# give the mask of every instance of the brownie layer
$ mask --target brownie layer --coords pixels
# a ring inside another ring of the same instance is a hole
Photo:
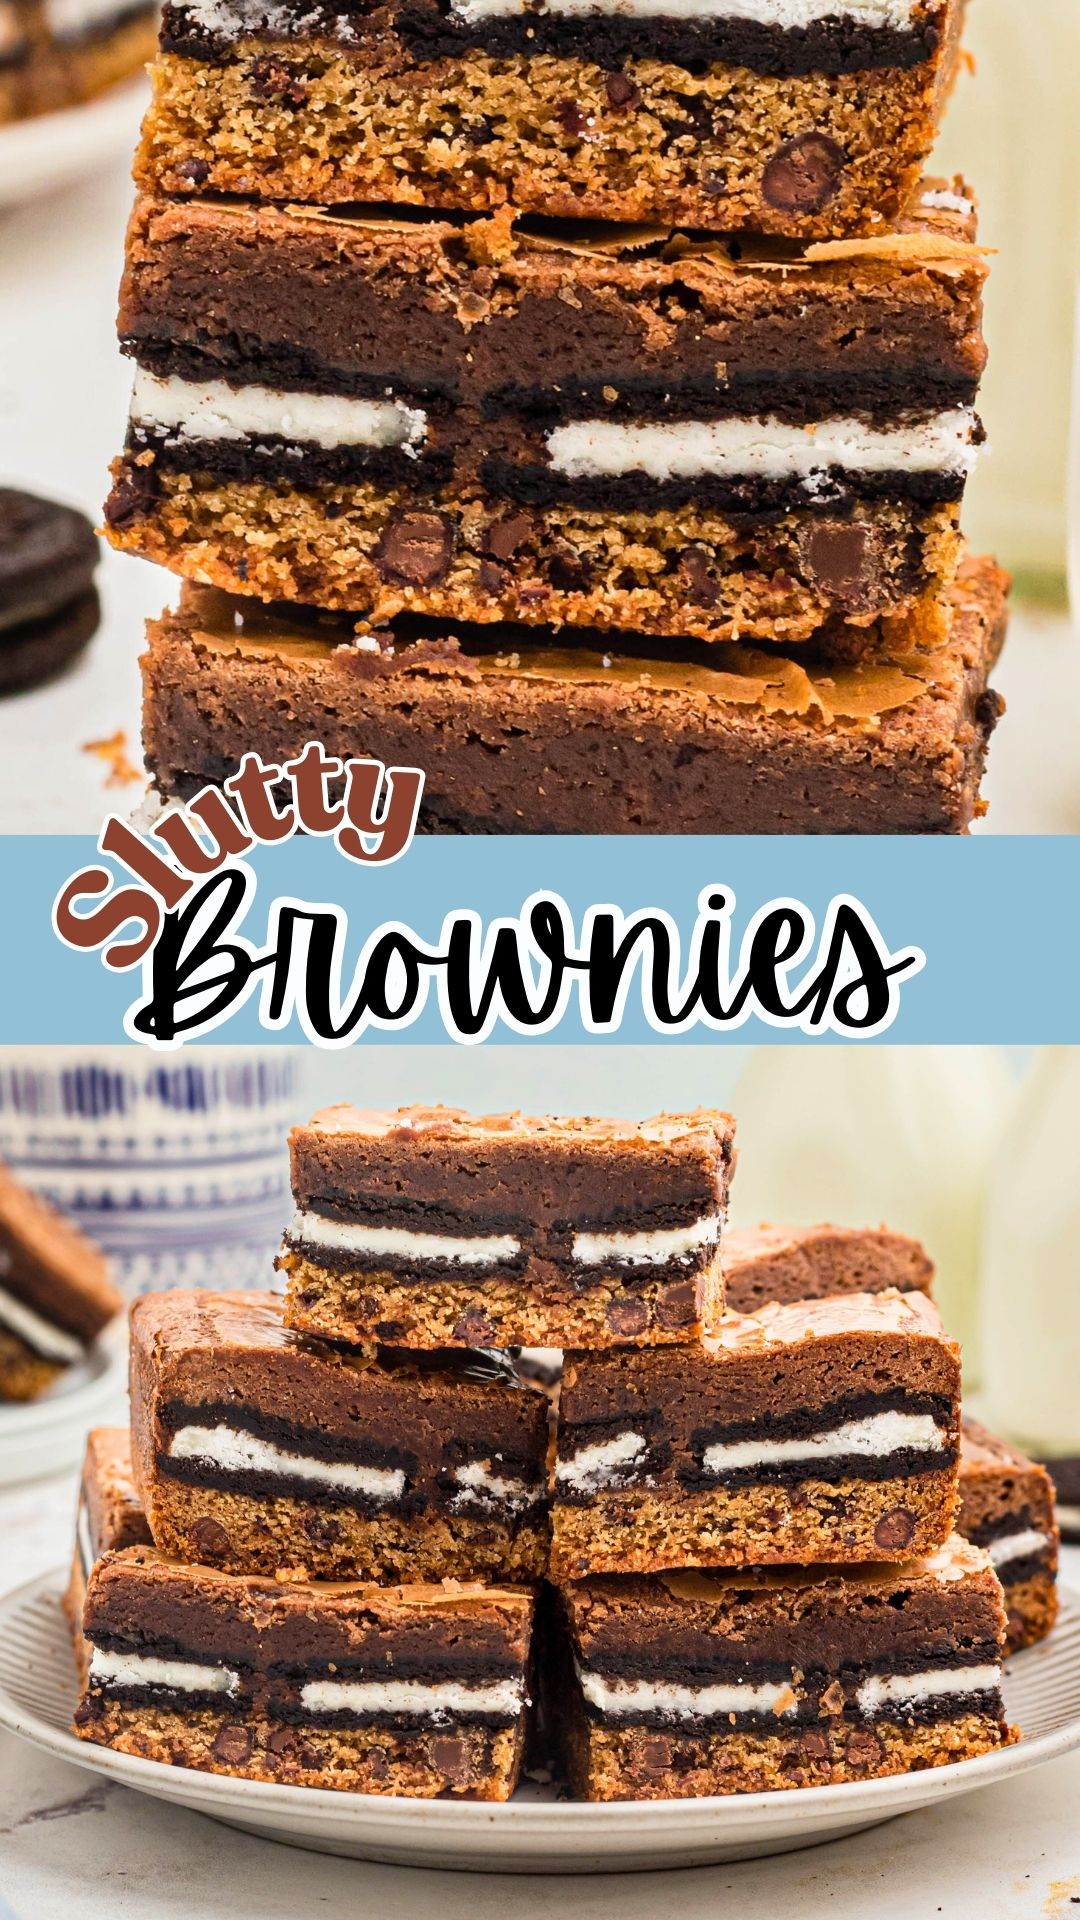
[[[1080,1543],[1080,1455],[1045,1457],[1039,1462],[1049,1473],[1055,1489],[1055,1511],[1062,1541],[1073,1544]]]
[[[960,180],[924,182],[921,199],[896,232],[857,245],[791,250],[655,230],[606,228],[572,228],[544,218],[490,219],[366,208],[351,212],[141,197],[131,219],[118,325],[125,350],[153,373],[205,378],[382,399],[388,385],[413,402],[446,402],[494,417],[505,410],[553,422],[584,412],[656,415],[673,398],[724,414],[779,412],[782,418],[859,411],[881,421],[900,405],[930,411],[971,405],[985,362],[980,310],[986,263],[975,246],[975,208]]]
[[[810,239],[872,231],[899,218],[914,192],[956,64],[963,3],[944,8],[933,56],[914,66],[778,75],[714,60],[685,67],[642,47],[650,28],[636,21],[637,53],[613,72],[583,52],[504,52],[468,47],[429,57],[419,41],[407,42],[381,14],[376,30],[349,44],[331,38],[292,39],[276,19],[267,33],[241,31],[229,44],[161,54],[154,68],[154,98],[137,164],[139,184],[177,195],[201,190],[281,201],[359,202],[392,201],[483,210],[512,201],[519,209],[579,218],[675,220],[715,231],[741,229]],[[379,139],[367,137],[377,113]]]
[[[397,624],[391,654],[352,649],[347,624],[185,587],[178,612],[150,625],[144,661],[144,735],[148,764],[162,794],[186,798],[233,773],[254,741],[266,760],[288,760],[314,737],[331,753],[423,767],[426,781],[420,831],[583,833],[963,832],[981,809],[978,793],[988,741],[1002,706],[987,684],[1005,635],[1007,577],[989,561],[971,561],[952,597],[949,639],[931,658],[918,650],[912,631],[899,628],[887,658],[844,669],[739,647],[671,647],[659,660],[655,643],[632,635],[569,634],[507,626],[491,629]]]
[[[76,1509],[75,1540],[69,1578],[62,1602],[71,1632],[81,1684],[85,1684],[90,1653],[81,1628],[86,1587],[93,1566],[103,1553],[151,1543],[150,1533],[135,1487],[132,1472],[130,1437],[127,1428],[97,1428],[88,1433]]]
[[[911,1238],[884,1230],[870,1231],[824,1225],[800,1228],[766,1227],[729,1231],[725,1236],[722,1259],[725,1304],[738,1313],[752,1313],[770,1301],[786,1302],[822,1298],[849,1292],[866,1293],[890,1290],[931,1292],[934,1268],[921,1244]]]
[[[564,1577],[623,1565],[638,1570],[683,1564],[716,1565],[797,1560],[808,1557],[846,1561],[924,1552],[939,1545],[952,1529],[960,1448],[958,1348],[944,1338],[936,1312],[923,1295],[893,1292],[764,1307],[749,1317],[726,1311],[698,1350],[577,1354],[564,1364],[555,1477],[553,1564]]]
[[[406,1571],[413,1579],[542,1572],[546,1550],[547,1403],[499,1354],[347,1355],[288,1333],[279,1296],[170,1293],[140,1299],[132,1314],[132,1403],[136,1472],[155,1542],[164,1552],[207,1560],[234,1572],[273,1572],[286,1565],[319,1577],[385,1577]]]

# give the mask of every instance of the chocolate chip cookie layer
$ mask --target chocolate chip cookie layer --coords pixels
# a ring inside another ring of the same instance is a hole
[[[518,1782],[523,1752],[533,1589],[469,1584],[381,1586],[334,1582],[282,1583],[164,1559],[150,1548],[133,1548],[100,1559],[89,1578],[84,1624],[92,1655],[74,1726],[80,1737],[121,1751],[202,1771],[352,1792],[506,1800]]]
[[[568,1356],[563,1372],[554,1496],[552,1570],[562,1580],[615,1571],[651,1572],[667,1568],[898,1560],[939,1547],[952,1529],[956,1507],[959,1451],[959,1350],[943,1334],[936,1310],[923,1294],[889,1291],[762,1307],[752,1315],[724,1312],[697,1348]]]
[[[674,1571],[655,1578],[594,1578],[559,1592],[552,1648],[543,1668],[551,1680],[550,1704],[574,1794],[588,1800],[665,1798],[837,1784],[952,1762],[996,1749],[1018,1737],[1005,1721],[1001,1692],[1005,1624],[1000,1589],[986,1554],[955,1536],[931,1556],[892,1567],[713,1574]]]
[[[395,0],[373,11],[282,0],[182,0],[166,6],[151,109],[138,162],[140,183],[177,195],[200,189],[283,200],[397,201],[482,210],[503,204],[575,218],[676,220],[714,229],[745,229],[808,238],[869,232],[897,219],[914,190],[957,65],[964,0],[608,0],[555,0],[534,7],[517,0]]]
[[[426,1348],[444,1346],[598,1346],[679,1342],[695,1337],[703,1314],[719,1308],[719,1239],[734,1159],[733,1122],[724,1114],[704,1112],[632,1123],[591,1119],[534,1119],[516,1113],[477,1118],[453,1109],[412,1107],[388,1114],[341,1107],[326,1110],[291,1135],[295,1212],[279,1263],[287,1274],[286,1322],[295,1330],[343,1340]]]
[[[140,203],[132,226],[119,325],[137,365],[128,440],[105,513],[113,543],[228,590],[349,610],[380,621],[406,610],[475,621],[567,622],[713,640],[738,636],[796,643],[838,626],[834,646],[847,652],[876,644],[879,625],[907,616],[927,639],[941,638],[944,594],[957,565],[956,515],[982,432],[973,406],[985,355],[980,322],[983,275],[970,202],[960,190],[925,188],[929,203],[897,234],[850,249],[814,248],[811,258],[652,231],[562,231],[550,223],[331,215],[232,205]]]
[[[155,1543],[163,1552],[236,1572],[275,1574],[283,1569],[322,1578],[421,1579],[538,1578],[546,1568],[548,1404],[543,1392],[524,1383],[503,1355],[474,1352],[343,1352],[286,1330],[280,1296],[173,1291],[141,1298],[133,1309],[131,1395],[136,1477]]]

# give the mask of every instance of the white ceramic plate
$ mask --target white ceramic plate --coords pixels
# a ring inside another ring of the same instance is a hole
[[[148,96],[145,78],[141,75],[84,104],[0,126],[0,209],[17,206],[78,181],[125,153],[132,153],[137,143],[140,122]]]
[[[95,1343],[81,1362],[68,1368],[47,1392],[31,1403],[0,1403],[0,1487],[12,1486],[66,1470],[81,1459],[87,1432],[92,1426],[124,1422],[126,1415],[126,1337],[122,1321]]]
[[[1005,1689],[1008,1712],[1026,1731],[1019,1745],[976,1760],[901,1777],[860,1784],[693,1800],[592,1805],[562,1803],[531,1788],[508,1805],[384,1798],[229,1779],[147,1761],[77,1740],[68,1730],[76,1696],[72,1651],[58,1600],[65,1576],[56,1572],[18,1589],[0,1601],[0,1725],[47,1751],[124,1784],[277,1841],[324,1852],[397,1864],[495,1872],[580,1873],[684,1866],[758,1857],[818,1844],[1019,1773],[1080,1746],[1080,1597],[1064,1592],[1061,1625],[1049,1641],[1011,1661]]]

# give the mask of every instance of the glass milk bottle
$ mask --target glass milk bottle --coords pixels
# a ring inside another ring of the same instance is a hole
[[[980,401],[992,448],[971,483],[964,520],[975,547],[996,552],[1030,591],[1061,591],[1065,570],[1069,407],[1076,286],[1080,262],[1080,119],[1077,76],[1080,72],[1080,0],[975,0],[968,10],[965,44],[975,59],[976,75],[961,73],[930,168],[966,176],[980,204],[980,240],[996,250],[987,293],[986,328],[991,358]]]
[[[989,1185],[984,1218],[981,1338],[983,1358],[982,1403],[988,1423],[1037,1454],[1080,1455],[1080,1184],[1077,1180],[1077,1139],[1080,1128],[1080,1048],[1048,1048],[1037,1060],[1010,1121],[999,1137],[995,1159],[1000,1174]]]
[[[754,1051],[734,1100],[739,1161],[732,1190],[732,1220],[743,1228],[765,1222],[800,1225],[824,1221],[855,1227],[887,1226],[923,1241],[937,1269],[935,1294],[949,1331],[965,1344],[965,1378],[969,1387],[978,1370],[972,1342],[976,1321],[981,1206],[992,1146],[1015,1096],[1012,1077],[1002,1055],[991,1048],[762,1047]]]

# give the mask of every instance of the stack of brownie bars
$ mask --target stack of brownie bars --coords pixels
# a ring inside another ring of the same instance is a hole
[[[390,0],[378,7],[175,0],[166,5],[121,293],[120,338],[137,365],[128,435],[105,512],[110,540],[183,576],[179,608],[151,625],[144,667],[146,756],[159,792],[182,797],[226,778],[250,749],[281,765],[308,743],[425,770],[424,830],[463,832],[964,832],[977,814],[987,740],[1001,708],[987,681],[1004,637],[1006,577],[963,549],[958,510],[980,441],[982,259],[968,187],[922,176],[958,60],[964,0]]]
[[[132,1311],[131,1434],[96,1433],[89,1448],[69,1603],[83,1685],[75,1726],[82,1737],[161,1761],[278,1782],[376,1793],[508,1799],[530,1753],[585,1799],[701,1795],[857,1780],[976,1756],[1012,1740],[999,1691],[1003,1653],[1048,1631],[1055,1609],[1056,1536],[1047,1475],[973,1431],[962,1466],[958,1358],[928,1297],[931,1268],[917,1245],[894,1234],[764,1230],[719,1244],[734,1156],[729,1117],[705,1112],[635,1125],[407,1109],[391,1115],[336,1107],[293,1132],[295,1211],[281,1255],[286,1295],[147,1295]]]

